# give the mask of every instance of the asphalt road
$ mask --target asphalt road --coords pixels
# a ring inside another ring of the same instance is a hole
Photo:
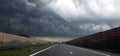
[[[39,52],[33,55],[30,56],[120,56],[120,54],[118,54],[107,52],[101,51],[90,49],[79,47],[72,46],[70,45],[62,44],[59,44],[55,45],[45,50]]]

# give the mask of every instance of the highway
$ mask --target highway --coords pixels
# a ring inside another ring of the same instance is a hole
[[[64,44],[59,44],[55,45],[44,50],[38,52],[31,55],[29,56],[120,56],[120,54],[113,53],[102,51],[95,50],[86,48],[73,46]]]

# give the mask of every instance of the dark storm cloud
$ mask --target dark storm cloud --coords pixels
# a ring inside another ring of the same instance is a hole
[[[119,27],[120,22],[118,21],[120,21],[119,17],[120,19],[119,13],[120,15],[119,8],[120,10],[119,4],[120,6],[120,1],[114,0],[66,0],[68,1],[62,0],[56,0],[58,1],[54,1],[54,2],[49,4],[49,8],[51,8],[54,12],[62,17],[67,21],[73,23],[71,24],[78,26],[81,30],[79,31],[85,32],[85,34],[93,33],[107,30],[115,27]]]
[[[0,24],[1,26],[0,31],[2,32],[6,32],[16,34],[27,34],[33,36],[66,36],[66,37],[70,36],[72,37],[77,35],[77,33],[76,33],[78,29],[76,30],[72,25],[71,27],[70,23],[61,18],[59,15],[57,15],[53,12],[47,9],[49,8],[45,7],[48,2],[47,0],[46,1],[36,0],[32,1],[34,0],[18,0],[20,1],[16,0],[2,0],[4,1],[0,1]]]
[[[35,0],[0,0],[0,26],[1,24],[0,31],[3,32],[4,32],[16,34],[25,34],[33,36],[54,36],[75,37],[89,35],[87,34],[93,33],[110,29],[114,27],[118,27],[120,23],[119,24],[119,20],[118,16],[109,17],[107,16],[111,15],[110,13],[108,14],[104,13],[104,10],[102,10],[103,13],[96,14],[99,12],[99,9],[95,9],[90,6],[89,7],[90,3],[96,5],[96,1],[92,0],[93,1],[88,3],[87,0],[74,0],[76,1],[70,0]],[[96,8],[101,8],[97,4]],[[113,9],[109,10],[112,11],[113,11]],[[107,11],[106,11],[107,13],[109,12]],[[115,23],[110,23],[113,22]],[[110,8],[112,8],[111,6]]]

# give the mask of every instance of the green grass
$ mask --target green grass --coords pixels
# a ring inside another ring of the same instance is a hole
[[[4,49],[0,50],[0,56],[27,56],[36,52],[44,49],[52,45],[48,44],[46,45],[41,45],[28,47],[20,48],[16,48],[8,49]]]
[[[0,46],[1,46],[6,43],[3,42],[0,42]]]

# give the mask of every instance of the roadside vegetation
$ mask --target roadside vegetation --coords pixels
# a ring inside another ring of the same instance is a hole
[[[43,45],[38,45],[25,47],[20,48],[16,48],[4,49],[0,49],[0,56],[27,56],[36,52],[44,49],[53,45],[49,44],[45,44]]]

